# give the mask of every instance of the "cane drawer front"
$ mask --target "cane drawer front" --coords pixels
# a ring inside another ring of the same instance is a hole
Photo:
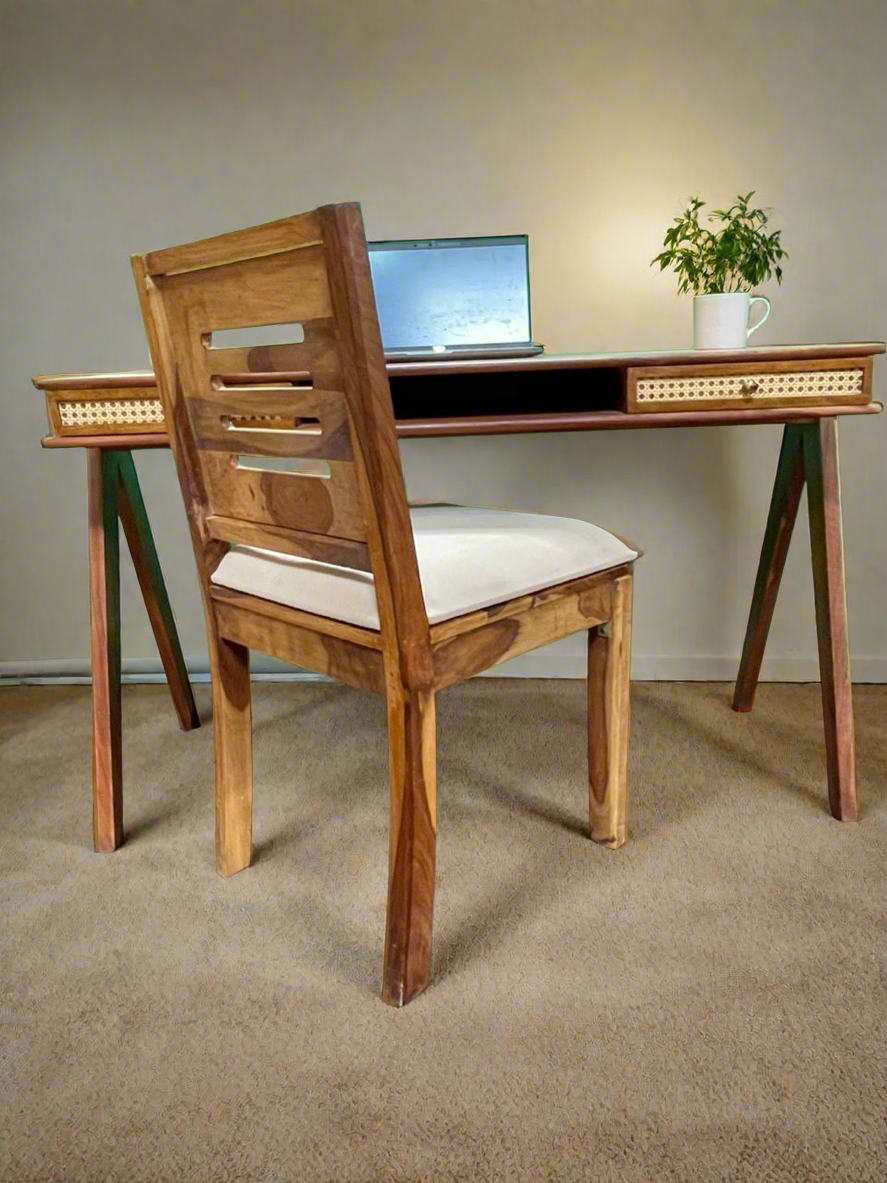
[[[629,413],[650,413],[734,408],[848,405],[867,403],[871,397],[871,357],[803,362],[754,362],[646,367],[632,367],[627,371],[626,408]]]
[[[136,387],[81,389],[46,392],[50,429],[54,436],[124,435],[164,431],[164,419],[162,406],[155,386],[142,388]]]

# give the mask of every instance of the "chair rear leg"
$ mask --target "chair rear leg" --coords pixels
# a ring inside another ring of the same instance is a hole
[[[211,662],[215,739],[216,865],[219,874],[228,877],[249,866],[252,855],[252,721],[249,652],[245,646],[217,637],[211,643]]]
[[[632,598],[632,576],[626,575],[614,580],[610,622],[589,630],[588,665],[588,747],[590,834],[595,841],[614,848],[622,846],[627,838],[628,808],[628,758],[630,731],[630,685]]]
[[[389,883],[382,998],[386,1003],[397,1007],[405,1005],[424,990],[430,981],[432,923],[435,868],[436,816],[436,720],[434,691],[398,691],[389,694],[388,709],[391,799],[389,857]]]

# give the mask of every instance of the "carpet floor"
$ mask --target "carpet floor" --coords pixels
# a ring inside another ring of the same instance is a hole
[[[212,729],[178,733],[164,687],[124,688],[126,846],[110,857],[90,852],[89,691],[78,686],[0,689],[0,1178],[5,1183],[226,1183],[535,1180],[881,1183],[887,1178],[887,687],[858,687],[856,693],[861,824],[842,826],[827,815],[818,686],[764,685],[752,715],[734,715],[724,685],[640,684],[634,688],[631,838],[621,852],[596,847],[586,837],[584,688],[579,682],[480,680],[444,692],[439,699],[439,856],[433,985],[403,1012],[379,1001],[387,849],[387,782],[383,703],[326,683],[255,686],[256,858],[250,870],[224,882],[213,867]]]

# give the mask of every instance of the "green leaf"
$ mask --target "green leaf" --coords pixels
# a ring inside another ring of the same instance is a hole
[[[775,275],[778,283],[782,281],[782,270],[776,262],[789,256],[781,244],[781,231],[766,232],[769,214],[765,208],[749,208],[756,190],[738,194],[733,204],[725,209],[714,209],[705,217],[706,225],[700,224],[700,212],[706,204],[698,195],[688,198],[684,211],[675,217],[664,238],[664,250],[652,260],[651,265],[658,263],[661,271],[671,267],[677,275],[679,293],[690,291],[705,293],[752,290]]]

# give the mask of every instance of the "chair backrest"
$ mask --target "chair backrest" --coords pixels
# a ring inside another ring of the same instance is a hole
[[[428,630],[396,440],[393,414],[359,204],[331,205],[262,226],[133,257],[132,262],[165,415],[191,525],[197,560],[207,596],[209,577],[230,543],[244,543],[373,572],[384,639],[401,649],[417,644],[424,650]],[[273,325],[291,329],[291,343],[220,345],[218,334]]]

